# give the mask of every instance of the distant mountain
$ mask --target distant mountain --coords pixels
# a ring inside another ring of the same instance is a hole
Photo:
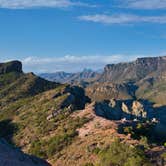
[[[72,73],[68,73],[61,71],[62,72],[50,73],[43,73],[39,75],[41,77],[47,80],[56,82],[63,83],[67,81],[67,79],[69,79],[73,74]]]
[[[98,100],[102,100],[111,98],[120,99],[132,99],[130,98],[146,99],[150,100],[150,101],[161,105],[166,104],[166,99],[165,101],[166,95],[166,56],[162,56],[164,57],[158,57],[138,58],[136,61],[127,63],[122,63],[106,65],[105,69],[104,67],[104,71],[94,82],[94,83],[89,85],[86,90],[88,96],[89,96],[93,99]]]
[[[39,76],[44,78],[50,81],[58,82],[61,83],[78,84],[82,82],[87,82],[92,81],[97,78],[98,78],[101,72],[99,71],[93,71],[90,69],[85,69],[81,72],[73,73],[60,72],[52,73],[44,73],[39,75]]]
[[[160,73],[164,71],[166,71],[166,56],[162,57],[155,57],[139,58],[135,61],[133,62],[125,63],[111,64],[107,65],[104,69],[104,71],[100,78],[97,80],[100,82],[112,82],[116,83],[127,82],[131,81],[134,82],[138,81],[146,77],[147,77],[147,75],[154,73]]]

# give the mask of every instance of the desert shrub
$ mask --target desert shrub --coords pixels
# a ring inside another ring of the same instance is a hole
[[[131,136],[133,139],[137,139],[139,140],[146,137],[147,138],[147,142],[150,143],[155,143],[159,142],[158,138],[155,136],[154,131],[155,124],[148,122],[150,123],[144,122],[146,123],[138,123],[134,125],[131,125],[122,127],[121,132],[125,134],[131,134]]]
[[[47,150],[47,156],[50,157],[54,155],[56,153],[60,151],[66,146],[70,144],[71,144],[72,140],[76,135],[77,134],[74,130],[73,132],[68,134],[69,133],[67,133],[63,135],[59,135],[52,138],[47,142],[48,149]]]
[[[122,143],[117,139],[116,141],[111,144],[109,148],[103,150],[99,153],[100,157],[101,160],[99,165],[102,166],[137,166],[145,166],[149,165],[149,163],[146,158],[144,152],[140,149],[129,145],[124,143]]]
[[[141,144],[144,148],[148,149],[149,147],[148,141],[147,137],[143,136],[142,136],[140,140],[140,146]]]
[[[94,166],[94,164],[92,163],[87,163],[83,166]]]
[[[29,152],[32,154],[41,158],[47,158],[47,156],[46,152],[43,147],[44,142],[39,141],[41,140],[37,140],[35,141],[31,144],[31,146]]]
[[[161,158],[165,160],[166,162],[166,152],[165,152],[161,154]]]
[[[76,129],[82,126],[88,119],[86,118],[76,118],[74,119],[69,117],[65,119],[64,118],[64,122],[62,118],[61,120],[62,120],[58,127],[56,131],[57,133],[56,135],[47,140],[41,141],[38,140],[33,142],[30,147],[29,152],[29,153],[42,158],[50,158],[54,155],[58,153],[64,148],[72,143],[73,139],[77,136],[78,133],[77,133]]]

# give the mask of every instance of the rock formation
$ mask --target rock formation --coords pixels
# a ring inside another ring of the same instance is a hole
[[[10,62],[4,63],[0,63],[0,74],[3,74],[13,72],[20,72],[21,74],[22,70],[22,63],[19,61],[12,61]]]

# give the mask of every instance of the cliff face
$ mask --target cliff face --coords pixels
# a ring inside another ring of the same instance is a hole
[[[22,73],[22,63],[19,61],[13,61],[5,63],[0,63],[0,74],[4,74],[12,72],[17,72]]]
[[[88,96],[94,101],[102,101],[103,99],[108,100],[113,98],[116,99],[124,99],[122,100],[128,99],[132,99],[134,94],[134,87],[133,85],[125,84],[118,84],[103,82],[105,83],[96,83],[91,85],[86,88],[86,92],[87,96]]]
[[[166,55],[165,57],[161,57],[145,58],[138,58],[136,61],[128,63],[124,63],[112,64],[106,66],[102,75],[99,79],[100,82],[106,82],[104,81],[111,82],[118,82],[137,81],[144,78],[145,77],[149,74],[153,73],[154,72],[160,72],[164,70],[166,71]]]

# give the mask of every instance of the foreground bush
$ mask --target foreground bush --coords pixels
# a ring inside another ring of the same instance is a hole
[[[101,160],[100,161],[99,166],[150,166],[150,164],[147,159],[143,151],[138,148],[134,147],[133,146],[122,143],[118,140],[116,140],[116,141],[112,143],[110,147],[100,152],[100,156]]]

